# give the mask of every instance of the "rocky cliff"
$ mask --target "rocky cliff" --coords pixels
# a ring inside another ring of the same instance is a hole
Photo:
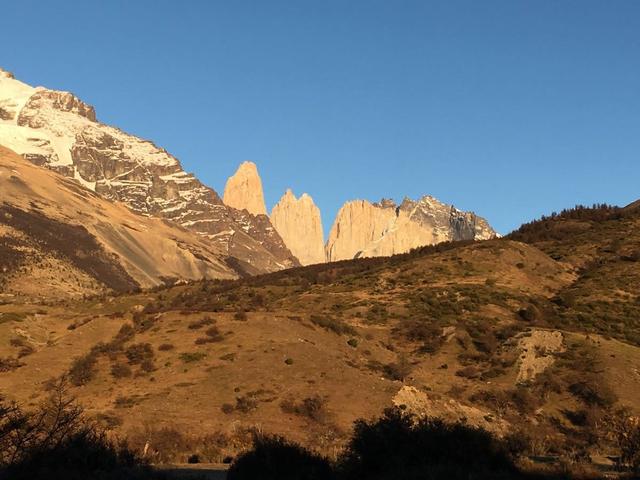
[[[324,241],[320,210],[314,203],[312,198],[304,192],[298,200],[289,188],[272,210],[270,218],[273,225],[291,251],[303,265],[322,263],[325,262]]]
[[[425,196],[417,201],[406,199],[399,206],[389,199],[376,203],[360,200],[347,202],[340,210],[331,229],[326,246],[326,261],[334,261],[362,257],[385,256],[406,252],[416,247],[448,241],[472,239],[481,240],[495,237],[496,233],[484,219],[472,213],[461,211],[450,205],[445,204],[430,196]]]
[[[182,169],[179,161],[165,150],[154,144],[97,121],[94,109],[70,93],[50,90],[40,87],[35,88],[18,81],[8,72],[0,70],[0,143],[18,153],[35,164],[49,168],[65,176],[73,178],[87,188],[110,200],[122,202],[139,214],[167,219],[199,234],[218,250],[225,252],[239,274],[251,274],[278,270],[298,264],[266,216],[253,214],[225,205],[216,192]]]
[[[229,206],[239,210],[245,210],[254,215],[266,215],[267,213],[264,198],[262,184],[256,165],[252,162],[246,161],[240,165],[235,174],[228,179],[225,188],[223,198],[223,202]]]

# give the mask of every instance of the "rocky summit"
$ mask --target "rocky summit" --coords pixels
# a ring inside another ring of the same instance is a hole
[[[309,194],[303,193],[298,199],[289,188],[272,210],[270,218],[273,225],[291,251],[303,265],[317,264],[325,261],[323,230],[320,211]]]
[[[273,271],[299,265],[265,215],[259,216],[225,205],[216,192],[182,169],[180,162],[168,152],[150,142],[126,133],[117,128],[100,123],[93,108],[70,93],[31,86],[17,80],[8,72],[0,69],[0,144],[16,152],[31,162],[72,178],[87,188],[109,200],[122,202],[136,213],[167,219],[202,236],[217,250],[225,253],[236,272],[241,275]]]
[[[256,165],[253,162],[245,161],[239,167],[235,174],[229,178],[226,184],[224,192],[223,200],[226,205],[241,210],[245,210],[254,215],[266,215],[267,213],[264,198],[262,184]]]
[[[472,213],[459,210],[453,206],[445,204],[430,196],[425,196],[417,201],[406,199],[398,206],[393,201],[384,199],[378,203],[371,203],[365,200],[348,201],[340,210],[331,229],[326,246],[326,261],[334,261],[364,257],[387,256],[407,252],[413,248],[447,241],[464,240],[483,240],[497,237],[496,233],[489,225],[486,220]]]

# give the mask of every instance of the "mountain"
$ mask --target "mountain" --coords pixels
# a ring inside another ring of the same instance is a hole
[[[229,206],[239,210],[245,210],[254,215],[267,215],[263,192],[262,183],[255,164],[253,162],[245,161],[239,167],[235,174],[229,178],[225,186],[223,198],[224,203]]]
[[[449,241],[468,240],[484,240],[494,238],[497,234],[484,219],[472,213],[461,211],[450,205],[445,204],[430,196],[425,196],[417,201],[406,199],[398,207],[393,201],[384,199],[378,203],[371,203],[365,200],[348,201],[339,211],[330,232],[326,247],[326,257],[328,261],[333,261],[363,257],[387,256],[407,252],[413,248]]]
[[[235,278],[237,274],[230,265],[226,253],[198,235],[168,222],[136,214],[121,204],[111,202],[80,186],[76,182],[57,173],[34,165],[0,145],[0,292],[11,297],[64,298],[111,291],[120,292],[163,285],[180,279],[193,280],[204,278]]]
[[[320,211],[308,194],[304,194],[298,199],[289,188],[272,210],[270,220],[287,247],[302,265],[306,265],[364,257],[388,256],[407,252],[414,248],[448,241],[467,240],[485,240],[498,236],[486,220],[470,212],[464,212],[451,205],[444,204],[431,196],[423,196],[418,202],[407,198],[398,206],[392,200],[384,199],[378,203],[371,203],[365,200],[347,201],[337,214],[325,246]],[[254,162],[243,162],[234,175],[229,178],[226,184],[224,195],[225,205],[254,214],[259,218],[266,211],[261,180]]]
[[[512,236],[480,242],[458,241],[423,247],[406,254],[326,263],[229,281],[204,281],[146,292],[58,304],[6,303],[0,306],[0,337],[12,340],[0,343],[0,389],[12,399],[35,404],[47,395],[51,379],[69,372],[72,392],[96,419],[141,451],[148,441],[153,462],[183,462],[194,453],[203,461],[218,462],[249,447],[253,431],[282,435],[329,455],[340,451],[358,418],[374,418],[393,404],[407,412],[476,424],[516,441],[533,460],[543,457],[547,467],[574,465],[581,458],[601,459],[616,454],[609,428],[618,408],[627,407],[632,415],[640,415],[640,360],[639,287],[640,213],[634,209],[580,209],[526,225]]]
[[[292,253],[298,258],[302,265],[318,264],[325,262],[324,240],[320,210],[314,203],[312,198],[304,192],[298,199],[289,188],[272,210],[270,217],[272,223]]]
[[[268,272],[299,265],[288,250],[266,216],[255,215],[226,206],[216,192],[182,169],[179,161],[165,150],[149,142],[99,122],[94,109],[70,93],[29,86],[17,80],[7,72],[0,69],[0,143],[37,165],[43,166],[69,177],[108,200],[122,202],[135,212],[144,215],[164,218],[199,234],[216,249],[235,259],[234,267],[240,275]]]

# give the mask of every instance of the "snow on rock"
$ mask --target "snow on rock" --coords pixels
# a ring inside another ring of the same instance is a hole
[[[13,150],[37,165],[44,166],[76,180],[80,184],[113,201],[121,202],[142,215],[162,217],[198,232],[239,260],[235,265],[242,270],[242,264],[251,264],[250,272],[242,271],[238,273],[258,273],[278,270],[285,266],[299,265],[266,217],[262,218],[225,206],[217,193],[183,170],[178,160],[165,150],[148,141],[99,122],[94,108],[71,93],[30,86],[17,80],[9,73],[0,69],[0,143]]]

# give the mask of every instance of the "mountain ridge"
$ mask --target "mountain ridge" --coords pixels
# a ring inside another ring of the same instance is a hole
[[[165,218],[196,232],[237,259],[241,275],[267,272],[298,265],[267,218],[262,218],[226,206],[214,190],[204,185],[194,176],[184,171],[179,161],[165,150],[148,141],[128,134],[117,128],[99,123],[96,118],[95,110],[70,93],[29,86],[17,80],[5,71],[0,71],[0,143],[38,165],[47,167],[75,180],[109,200],[122,202],[140,214]]]

